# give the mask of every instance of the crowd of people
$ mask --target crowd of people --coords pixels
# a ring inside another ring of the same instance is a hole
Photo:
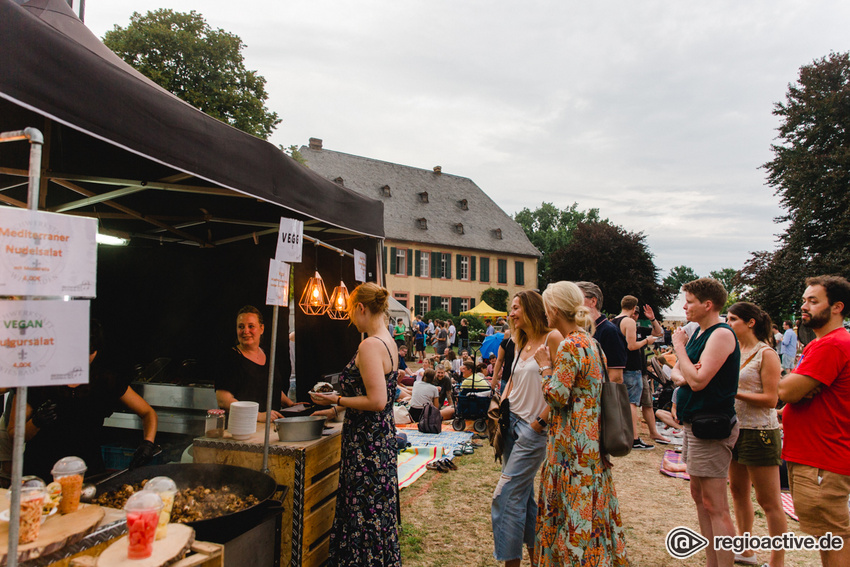
[[[434,321],[433,344],[442,356],[426,357],[417,338],[416,349],[425,370],[404,372],[411,381],[409,405],[414,419],[427,403],[442,409],[444,419],[452,418],[451,392],[457,379],[474,387],[479,376],[483,387],[500,392],[508,420],[502,455],[502,470],[490,503],[495,558],[507,566],[520,565],[525,547],[534,565],[628,565],[626,533],[620,513],[610,458],[600,445],[599,413],[603,375],[627,385],[635,430],[633,450],[649,450],[653,446],[639,437],[641,416],[647,423],[650,439],[665,444],[675,437],[681,440],[683,460],[701,533],[709,540],[753,531],[754,511],[751,492],[766,516],[769,536],[782,535],[788,528],[780,497],[780,467],[786,462],[793,503],[803,532],[819,537],[829,532],[849,543],[850,443],[850,335],[842,324],[850,312],[850,283],[839,277],[808,278],[799,322],[816,336],[797,357],[797,336],[787,321],[781,334],[763,309],[751,303],[738,302],[725,309],[728,293],[716,279],[700,278],[684,285],[687,325],[672,332],[670,350],[660,351],[648,368],[644,350],[665,335],[652,310],[633,296],[623,297],[620,314],[610,320],[600,312],[602,289],[590,282],[556,282],[543,292],[521,291],[512,298],[508,319],[509,329],[494,360],[475,362],[467,349],[454,356],[448,324]],[[336,564],[399,564],[393,415],[393,400],[401,394],[396,382],[403,357],[383,316],[387,291],[373,284],[363,284],[351,295],[351,320],[366,337],[341,380],[342,394],[314,394],[314,402],[348,407],[343,434],[343,460],[331,555]],[[675,386],[670,411],[655,411],[646,369],[668,376]],[[752,549],[737,553],[707,546],[706,565],[731,566],[734,562],[761,565]],[[850,545],[820,552],[824,566],[850,565]],[[772,548],[766,566],[785,566],[785,551]],[[649,335],[640,337],[635,323],[641,313],[650,323]],[[734,518],[727,499],[727,481],[732,495]],[[534,495],[534,483],[539,473],[539,492]]]

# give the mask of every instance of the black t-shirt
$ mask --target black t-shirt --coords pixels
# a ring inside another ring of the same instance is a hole
[[[268,385],[269,357],[267,356],[265,365],[258,365],[241,354],[235,347],[225,353],[219,366],[219,373],[215,381],[215,389],[229,391],[237,401],[250,401],[259,402],[259,412],[266,412]],[[270,403],[273,410],[280,410],[280,394],[285,385],[279,371],[276,367],[274,373],[273,398]]]
[[[504,359],[500,379],[502,381],[507,381],[511,375],[515,353],[515,344],[511,338],[502,339],[500,346],[505,352]]]
[[[48,483],[52,480],[51,470],[56,461],[67,456],[76,456],[83,459],[87,466],[86,476],[105,471],[101,450],[103,431],[103,420],[112,414],[129,386],[129,379],[122,379],[113,373],[106,371],[96,360],[90,367],[89,383],[72,388],[67,386],[34,387],[28,389],[27,401],[34,413],[42,403],[48,400],[56,401],[58,420],[40,431],[26,443],[24,457],[24,475],[37,475]]]
[[[607,320],[603,314],[596,321],[596,330],[593,336],[600,344],[607,360],[608,368],[625,368],[627,361],[627,348],[624,336],[614,324]]]
[[[468,340],[469,336],[469,328],[470,327],[461,325],[458,332],[459,332],[459,338],[463,340]]]

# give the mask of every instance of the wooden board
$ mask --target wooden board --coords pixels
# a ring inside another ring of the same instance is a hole
[[[57,551],[67,545],[77,542],[93,530],[104,516],[104,511],[100,506],[81,504],[77,511],[66,515],[56,514],[47,518],[40,528],[39,537],[34,543],[18,545],[18,553],[19,561],[24,561]],[[9,532],[9,526],[8,522],[1,522],[0,527],[0,563],[5,563],[7,559]]]
[[[123,536],[117,540],[98,557],[97,567],[123,567],[127,566],[140,567],[159,567],[171,564],[181,559],[189,550],[194,540],[194,530],[188,525],[173,523],[168,525],[168,533],[165,538],[154,542],[152,554],[150,558],[133,560],[128,559],[128,536]]]

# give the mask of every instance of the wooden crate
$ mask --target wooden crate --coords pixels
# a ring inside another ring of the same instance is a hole
[[[341,453],[341,424],[333,424],[336,428],[333,434],[314,441],[283,444],[277,441],[270,446],[269,457],[269,468],[276,483],[289,487],[283,502],[280,566],[290,566],[319,567],[327,561],[329,540],[335,511]],[[228,438],[222,439],[199,438],[194,441],[194,462],[237,465],[257,470],[262,470],[263,433],[261,429],[250,440],[239,442]]]

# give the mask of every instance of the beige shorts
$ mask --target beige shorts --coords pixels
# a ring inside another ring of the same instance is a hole
[[[714,478],[727,478],[732,457],[732,450],[737,440],[739,432],[739,425],[736,420],[729,438],[716,440],[700,439],[694,436],[692,432],[691,424],[687,423],[683,424],[684,430],[682,457],[687,466],[687,473],[691,476]]]
[[[848,497],[850,497],[850,477],[803,464],[787,462],[789,483],[793,499],[795,512],[798,516],[801,530],[810,535],[821,536],[828,532],[843,537],[850,537],[850,511],[848,507]]]

